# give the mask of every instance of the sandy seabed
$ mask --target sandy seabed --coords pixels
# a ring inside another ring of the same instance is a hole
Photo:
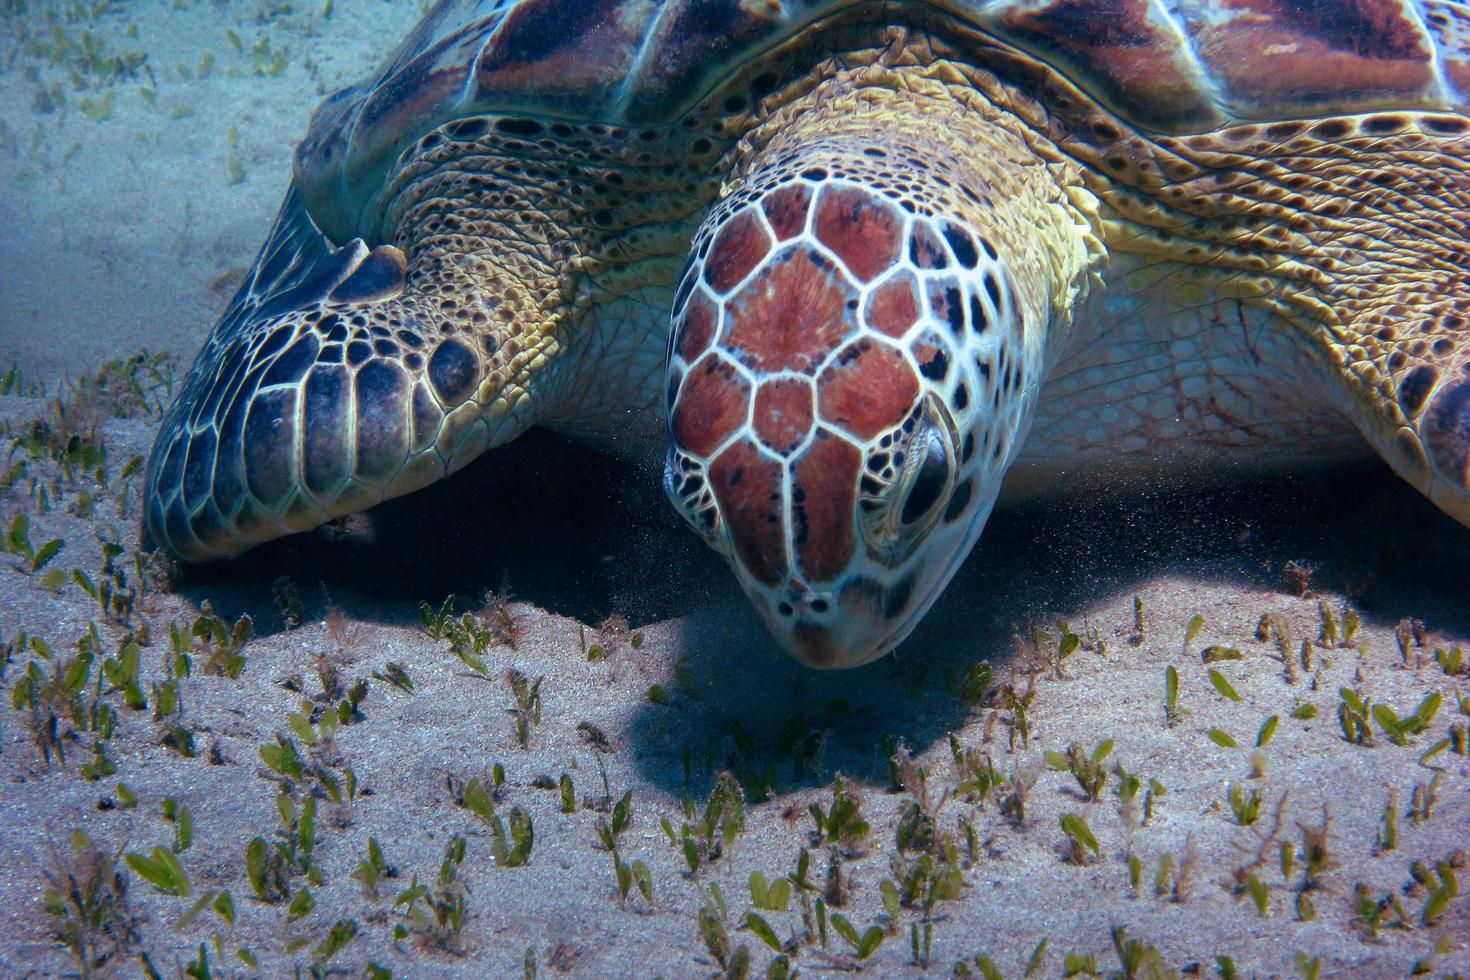
[[[288,180],[290,151],[322,95],[364,74],[418,18],[418,4],[338,0],[328,16],[318,3],[163,1],[0,4],[0,363],[20,370],[0,408],[9,448],[0,522],[28,521],[0,558],[0,854],[0,974],[16,975],[180,973],[204,957],[214,974],[281,976],[294,970],[357,975],[700,975],[772,969],[779,955],[806,974],[973,974],[1154,973],[1257,976],[1379,977],[1470,973],[1470,903],[1458,894],[1470,841],[1470,762],[1464,752],[1470,683],[1452,651],[1470,647],[1470,535],[1378,469],[1338,471],[1204,491],[1161,488],[1094,500],[1074,494],[996,513],[978,550],[916,636],[892,658],[840,676],[807,672],[776,652],[719,561],[681,528],[646,471],[537,436],[495,453],[444,484],[327,531],[265,547],[242,561],[171,578],[136,557],[138,475],[167,389],[140,367],[141,401],[62,384],[143,349],[188,361],[251,260]],[[473,628],[431,635],[419,608],[452,594]],[[207,601],[226,630],[250,616],[249,640],[190,635]]]

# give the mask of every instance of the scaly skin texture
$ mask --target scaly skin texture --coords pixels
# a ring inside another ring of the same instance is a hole
[[[731,559],[788,647],[813,662],[850,665],[899,642],[971,544],[1009,460],[1033,486],[1079,468],[1191,465],[1212,451],[1298,457],[1347,448],[1343,419],[1443,510],[1470,524],[1470,292],[1466,238],[1470,120],[1448,112],[1395,112],[1238,126],[1197,135],[1153,136],[1132,127],[1048,66],[932,8],[903,5],[908,24],[877,20],[889,8],[855,7],[769,49],[671,123],[645,129],[488,115],[447,124],[405,149],[361,220],[362,241],[332,248],[292,194],[256,269],[197,362],[149,460],[146,524],[155,541],[189,561],[224,556],[424,485],[535,422],[605,441],[643,442],[667,403],[677,449],[670,487],[678,503]],[[889,278],[948,276],[908,254],[867,265],[852,244],[940,236],[946,261],[964,266],[944,222],[993,247],[954,277],[961,296],[980,295],[991,271],[1012,320],[1001,336],[1022,379],[977,417],[978,358],[1000,354],[948,332],[949,313],[922,292],[923,317],[906,331],[868,301]],[[901,513],[932,451],[941,455],[940,497],[971,493],[964,519],[920,519],[917,537],[879,515]],[[666,325],[690,242],[698,275],[755,259],[727,289],[707,282],[678,296],[670,390],[657,383]],[[717,464],[735,446],[782,482],[759,507]],[[815,338],[780,336],[817,286],[844,302]],[[801,234],[781,239],[765,203],[797,181],[807,186]],[[840,501],[859,457],[853,507],[830,506],[821,528],[794,492],[809,484]],[[768,313],[696,344],[699,309],[735,321],[763,303]],[[998,462],[960,464],[967,430],[1002,447]],[[903,169],[864,150],[915,151]],[[826,595],[827,620],[795,634]],[[801,255],[832,264],[793,275]],[[958,189],[1000,188],[987,203]],[[831,228],[816,222],[831,194]],[[1036,401],[1037,434],[1024,437]]]
[[[1087,155],[1115,181],[1092,171],[1089,179],[1104,204],[1104,235],[1113,249],[1180,266],[1169,288],[1180,306],[1231,299],[1275,315],[1278,329],[1298,339],[1314,364],[1314,371],[1286,383],[1316,387],[1349,418],[1400,474],[1461,522],[1470,523],[1470,359],[1465,313],[1470,303],[1464,218],[1470,194],[1465,135],[1470,123],[1458,116],[1395,113],[1370,116],[1242,127],[1203,136],[1147,142],[1122,132]]]

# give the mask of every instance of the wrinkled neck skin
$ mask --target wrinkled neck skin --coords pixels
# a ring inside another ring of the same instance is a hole
[[[922,74],[874,65],[836,79],[782,108],[744,141],[725,196],[697,234],[675,304],[667,388],[672,442],[664,484],[677,509],[725,556],[776,638],[797,658],[815,667],[850,667],[878,658],[902,641],[937,598],[976,540],[1030,426],[1048,359],[1071,327],[1071,311],[1087,294],[1102,258],[1091,200],[1068,161],[1038,154],[1020,125],[972,90],[960,94]]]
[[[476,310],[476,330],[497,345],[506,364],[483,412],[491,447],[508,442],[531,425],[545,426],[610,450],[635,455],[661,451],[664,429],[656,409],[670,290],[718,180],[706,171],[717,149],[697,132],[661,132],[655,163],[646,159],[651,142],[592,123],[526,133],[527,120],[505,130],[479,118],[430,133],[405,156],[387,182],[383,222],[407,256],[411,282],[430,299]],[[681,161],[679,169],[655,166],[666,158]]]

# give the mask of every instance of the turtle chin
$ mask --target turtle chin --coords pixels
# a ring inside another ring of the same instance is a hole
[[[857,571],[838,582],[810,587],[796,580],[774,590],[740,576],[748,596],[780,645],[799,662],[814,669],[848,669],[862,666],[885,656],[906,639],[940,595],[967,552],[966,542],[940,540],[918,550],[902,568],[889,568],[872,561],[859,562]]]
[[[850,618],[830,622],[808,619],[799,620],[793,624],[777,624],[768,614],[766,618],[779,642],[790,655],[807,667],[822,670],[839,670],[863,666],[886,655],[902,637],[895,638],[883,636],[884,623],[874,620],[860,621]]]

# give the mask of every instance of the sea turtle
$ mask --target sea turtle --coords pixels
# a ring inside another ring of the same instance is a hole
[[[255,266],[205,346],[164,421],[147,470],[146,531],[184,561],[221,558],[427,485],[535,424],[633,451],[667,451],[664,486],[675,507],[729,562],[781,645],[814,667],[853,667],[887,652],[910,632],[972,548],[1002,485],[1035,490],[1073,474],[1197,473],[1221,458],[1267,467],[1378,452],[1398,474],[1462,523],[1470,523],[1470,116],[1470,14],[1442,0],[444,0],[373,79],[330,97],[311,120],[281,212]]]

